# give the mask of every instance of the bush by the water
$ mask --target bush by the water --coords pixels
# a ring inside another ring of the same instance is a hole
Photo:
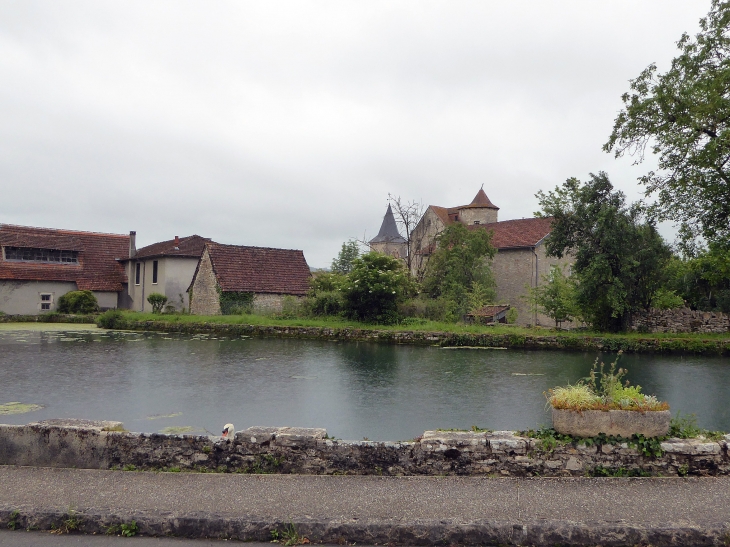
[[[81,291],[71,291],[61,296],[58,300],[58,305],[57,310],[59,313],[74,314],[86,314],[98,311],[98,301],[92,292],[87,290]]]
[[[96,322],[99,327],[109,329],[115,329],[124,328],[126,324],[123,313],[120,311],[115,309],[113,310],[109,310],[103,313],[98,317]]]

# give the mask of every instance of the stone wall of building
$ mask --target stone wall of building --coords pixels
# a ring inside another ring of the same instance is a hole
[[[546,256],[545,245],[538,245],[535,249],[529,248],[505,249],[499,251],[495,256],[492,262],[492,269],[497,285],[497,304],[507,304],[518,310],[517,324],[525,326],[532,325],[555,326],[554,320],[545,315],[532,313],[525,298],[528,294],[530,287],[535,287],[537,283],[543,284],[543,276],[548,275],[552,266],[557,265],[564,268],[574,261],[571,257],[566,256],[561,259]]]
[[[484,207],[466,207],[458,210],[458,221],[466,225],[481,224],[486,224],[498,222],[498,210]]]
[[[263,293],[254,293],[253,310],[257,313],[278,313],[282,311],[285,303],[288,299],[294,302],[299,302],[305,297],[292,295]]]
[[[645,476],[730,475],[729,434],[720,442],[672,439],[660,443],[663,454],[657,457],[644,456],[638,448],[625,444],[591,444],[580,442],[547,446],[537,439],[518,436],[508,431],[486,432],[429,431],[409,442],[344,441],[328,438],[325,429],[278,427],[252,427],[236,433],[233,441],[211,436],[146,434],[117,431],[123,425],[118,422],[91,422],[76,420],[50,420],[23,426],[0,424],[0,465],[15,465],[107,469],[174,470],[263,473],[382,475],[428,475],[543,476],[628,475]]]
[[[718,312],[709,312],[680,308],[682,309],[663,310],[653,309],[633,316],[631,329],[635,331],[655,333],[663,332],[672,333],[697,332],[704,333],[725,333],[730,332],[730,314]]]
[[[191,314],[200,315],[221,315],[220,302],[217,281],[207,247],[201,257],[197,272],[194,277],[190,298],[190,310]]]

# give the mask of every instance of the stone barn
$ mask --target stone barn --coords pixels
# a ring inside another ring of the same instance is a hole
[[[200,315],[214,315],[240,313],[249,309],[256,312],[281,312],[286,297],[303,298],[309,292],[310,269],[301,250],[293,250],[229,245],[207,242],[189,287],[190,299],[190,313]]]

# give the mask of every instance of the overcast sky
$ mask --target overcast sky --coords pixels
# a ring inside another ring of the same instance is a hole
[[[677,52],[675,43],[685,31],[695,35],[710,0],[504,1],[257,1],[0,1],[0,223],[120,233],[137,230],[138,246],[195,233],[225,243],[302,249],[311,267],[328,267],[344,240],[376,235],[390,194],[447,207],[469,203],[481,185],[499,209],[500,221],[531,216],[538,207],[535,192],[554,188],[572,175],[585,180],[590,172],[607,171],[614,185],[636,200],[642,193],[635,179],[652,165],[632,166],[632,158],[617,160],[602,151],[631,80],[653,61],[665,70]]]

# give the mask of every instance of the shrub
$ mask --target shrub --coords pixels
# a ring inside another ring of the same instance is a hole
[[[375,252],[370,252],[353,261],[353,268],[347,278],[347,283],[342,289],[346,314],[353,319],[386,324],[391,324],[397,322],[399,318],[397,305],[415,292],[415,287],[408,272],[401,261],[392,257]]]
[[[86,314],[98,311],[98,301],[92,292],[87,290],[81,291],[71,291],[61,296],[58,300],[58,312],[70,314]]]
[[[126,327],[126,322],[121,311],[114,309],[116,310],[109,310],[101,314],[97,319],[96,323],[99,327],[107,329],[117,329]]]
[[[152,305],[152,312],[158,314],[156,313],[161,313],[164,306],[167,302],[168,298],[164,295],[159,293],[152,293],[147,297],[147,301]]]
[[[343,300],[342,293],[338,291],[322,291],[307,299],[306,306],[310,315],[318,316],[335,315],[341,314],[343,309]]]

